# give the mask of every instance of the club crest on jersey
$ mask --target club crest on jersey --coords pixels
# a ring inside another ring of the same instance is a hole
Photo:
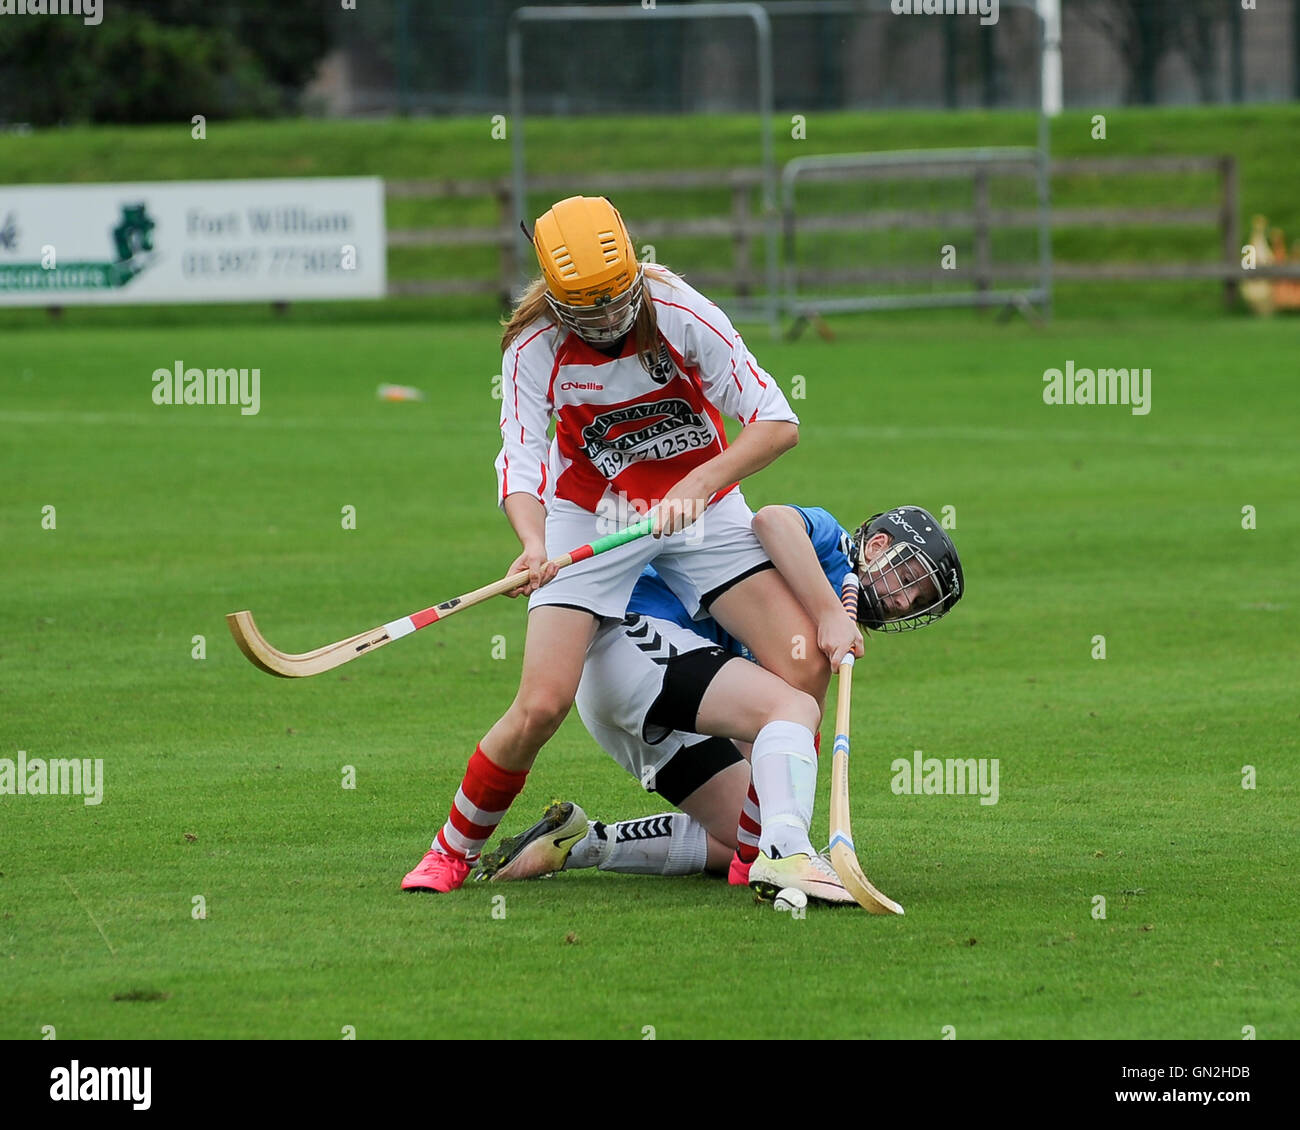
[[[649,371],[651,379],[657,384],[664,385],[671,379],[677,376],[678,372],[669,351],[665,345],[661,344],[659,350],[657,359]]]
[[[603,413],[582,429],[583,453],[607,479],[612,479],[636,461],[667,459],[687,451],[708,447],[714,439],[710,426],[684,399],[671,399],[626,405]]]

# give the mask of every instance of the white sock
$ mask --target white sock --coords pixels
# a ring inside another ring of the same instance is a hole
[[[588,834],[572,848],[562,870],[581,869],[593,867],[599,863],[602,850],[606,841],[606,826],[596,821],[588,820]]]
[[[800,853],[814,854],[809,835],[816,784],[818,763],[812,730],[796,723],[776,720],[762,728],[754,741],[751,756],[751,776],[762,814],[760,850],[772,857],[774,848],[782,857]]]
[[[626,874],[646,874],[668,876],[696,874],[704,871],[707,858],[707,836],[703,826],[685,813],[669,813],[607,825],[590,821],[588,835],[574,847],[565,863],[565,870],[597,866],[600,870]]]

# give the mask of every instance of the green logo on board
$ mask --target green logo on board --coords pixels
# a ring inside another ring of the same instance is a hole
[[[123,205],[121,221],[111,230],[112,242],[117,257],[111,261],[83,261],[47,266],[43,263],[0,264],[0,291],[69,290],[92,290],[122,288],[155,261],[153,234],[156,222],[149,217],[144,203]]]

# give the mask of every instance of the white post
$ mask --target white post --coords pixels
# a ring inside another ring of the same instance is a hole
[[[1051,117],[1059,116],[1063,108],[1063,79],[1061,41],[1061,0],[1037,0],[1038,11],[1044,23],[1044,37],[1041,81],[1043,113]]]

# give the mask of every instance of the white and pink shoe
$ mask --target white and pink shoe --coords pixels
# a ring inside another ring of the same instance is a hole
[[[840,880],[829,860],[819,854],[799,853],[784,857],[771,857],[761,852],[751,866],[748,885],[764,899],[773,899],[780,890],[789,887],[802,891],[808,898],[831,904],[854,904],[855,900]]]

